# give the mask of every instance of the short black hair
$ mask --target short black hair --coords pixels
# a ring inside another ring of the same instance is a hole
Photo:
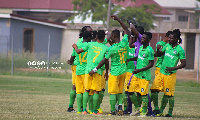
[[[83,33],[88,29],[86,28],[92,28],[89,26],[84,26],[81,30],[79,36],[79,38],[82,38],[83,37]]]
[[[105,36],[105,34],[104,30],[99,30],[97,33],[97,38],[100,40],[104,40]]]
[[[149,39],[152,39],[152,33],[150,32],[144,32],[144,34],[148,36]]]
[[[165,35],[165,37],[169,37],[169,35],[173,33],[172,31],[168,31]]]
[[[120,38],[120,31],[117,29],[116,29],[112,31],[112,35],[113,34]]]
[[[86,31],[84,32],[83,33],[82,37],[83,35],[83,39],[87,39],[90,38],[91,40],[92,36],[91,32],[87,31]]]
[[[97,31],[93,31],[93,35],[92,39],[96,39]]]
[[[141,26],[137,26],[136,29],[142,36],[144,33],[144,28]]]

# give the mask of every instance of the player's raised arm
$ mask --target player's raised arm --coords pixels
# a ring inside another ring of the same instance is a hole
[[[129,31],[127,26],[115,15],[112,15],[111,18],[118,21],[124,30],[124,34],[126,34],[130,36],[130,31]]]
[[[129,47],[131,48],[135,48],[135,46],[134,42],[136,42],[137,38],[136,37],[131,35],[129,41]]]
[[[130,26],[130,28],[133,33],[136,37],[138,37],[140,33],[139,33],[135,27],[135,25],[131,23],[129,24]]]

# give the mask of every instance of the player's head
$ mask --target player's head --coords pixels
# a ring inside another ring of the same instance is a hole
[[[104,30],[99,30],[97,33],[97,39],[103,41],[104,41],[105,37],[105,33]]]
[[[92,41],[95,42],[97,41],[97,31],[93,31]]]
[[[112,31],[110,39],[111,39],[111,41],[115,43],[120,42],[120,31],[116,29]]]
[[[92,38],[92,36],[91,32],[87,31],[85,31],[82,36],[83,36],[83,41],[86,42],[90,42]]]
[[[137,26],[136,29],[142,36],[144,33],[144,28],[141,26]]]
[[[93,34],[92,31],[93,32],[92,28],[89,26],[84,26],[81,30],[79,36],[79,38],[82,38],[83,37],[83,33],[86,31],[87,31],[91,32],[91,34]]]
[[[169,35],[172,34],[172,31],[169,31],[165,34],[165,38],[162,40],[167,43],[168,43]]]
[[[149,44],[149,43],[152,38],[152,33],[150,32],[144,32],[142,36],[141,42],[144,46],[144,44]]]
[[[182,43],[182,39],[180,38],[181,34],[180,30],[178,29],[174,29],[170,35],[169,34],[169,38],[168,41],[169,39],[169,44],[173,45],[174,44],[178,44],[176,43],[181,44]]]

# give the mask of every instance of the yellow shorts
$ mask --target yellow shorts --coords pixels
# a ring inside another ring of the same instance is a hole
[[[72,73],[72,85],[75,85],[76,73],[76,65],[72,65],[71,67]]]
[[[102,82],[101,86],[102,84],[102,89],[105,89],[106,81],[104,77],[105,76],[105,72],[103,71],[102,78]]]
[[[149,84],[150,81],[144,79],[140,79],[139,82],[139,93],[142,95],[147,95],[148,94]]]
[[[174,74],[168,75],[161,74],[163,78],[164,82],[164,94],[170,96],[174,96],[176,81],[176,73],[172,73]]]
[[[129,89],[127,89],[129,93],[130,92],[139,92],[139,81],[140,79],[134,76],[133,76],[130,83]],[[129,77],[129,79],[130,79],[130,78]]]
[[[156,67],[155,74],[155,78],[152,85],[150,89],[153,90],[163,91],[164,84],[162,76],[160,72],[160,68]]]
[[[83,75],[76,75],[76,82],[75,80],[76,84],[76,93],[79,94],[86,92],[85,91],[84,84],[85,74]]]
[[[116,76],[109,74],[108,87],[108,93],[113,94],[123,93],[124,81],[125,81],[126,73]]]
[[[85,81],[84,86],[85,84],[85,90],[90,90],[101,91],[102,89],[102,84],[101,86],[102,82],[102,78],[101,77],[103,76],[99,75],[101,74],[95,73],[91,76],[88,74],[85,75]]]
[[[130,90],[128,88],[128,84],[130,79],[132,75],[132,73],[128,72],[127,71],[125,80],[124,85],[124,90],[126,91]]]

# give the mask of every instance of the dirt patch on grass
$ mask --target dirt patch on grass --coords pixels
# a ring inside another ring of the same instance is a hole
[[[180,69],[182,70],[178,70],[177,73],[177,79],[182,80],[188,81],[189,80],[193,81],[197,81],[197,71],[192,70],[188,70]],[[199,80],[200,78],[200,73],[199,75]]]

